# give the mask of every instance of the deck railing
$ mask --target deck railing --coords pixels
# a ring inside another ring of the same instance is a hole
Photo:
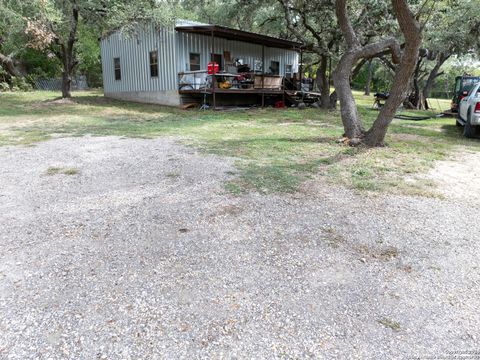
[[[187,91],[192,92],[203,91],[212,92],[210,91],[220,90],[224,91],[229,90],[238,91],[259,90],[282,91],[285,89],[285,81],[283,76],[277,75],[258,74],[253,72],[233,74],[233,73],[220,72],[214,75],[215,79],[215,85],[212,81],[212,75],[205,70],[199,70],[197,71],[187,71],[178,73],[178,85],[179,91]]]
[[[182,72],[178,73],[178,84],[179,90],[200,90],[205,89],[211,87],[211,76],[208,75],[207,70],[201,70],[197,71],[190,71]]]

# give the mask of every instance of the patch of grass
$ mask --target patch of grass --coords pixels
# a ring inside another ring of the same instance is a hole
[[[432,195],[432,184],[416,175],[424,173],[438,160],[448,157],[459,147],[473,151],[480,151],[480,145],[478,141],[463,138],[453,119],[439,118],[421,122],[394,120],[386,140],[388,147],[370,150],[349,147],[336,141],[344,134],[339,111],[326,111],[311,109],[300,111],[293,109],[260,109],[234,112],[186,111],[175,108],[133,103],[107,99],[97,92],[76,92],[72,101],[58,100],[57,94],[50,92],[0,93],[0,145],[28,145],[53,138],[90,135],[99,137],[107,135],[148,139],[164,135],[181,137],[187,145],[194,146],[206,152],[235,158],[238,169],[237,178],[229,181],[225,186],[227,191],[236,194],[252,189],[262,192],[292,192],[297,190],[299,185],[314,174],[319,174],[328,182],[342,185],[362,191],[385,191],[421,195]],[[357,92],[358,109],[367,127],[373,122],[378,112],[371,109],[374,97],[367,97]],[[448,102],[440,102],[441,106],[448,106]],[[411,115],[419,112],[404,112]]]
[[[294,192],[297,188],[300,179],[295,175],[293,170],[284,165],[271,164],[273,165],[264,165],[250,164],[244,167],[240,178],[241,178],[246,187],[253,188],[260,192],[266,193],[269,192]]]
[[[50,167],[46,170],[45,174],[50,176],[55,175],[61,174],[66,175],[76,175],[80,173],[80,170],[76,168],[68,168],[54,167]]]
[[[379,320],[376,321],[382,325],[395,331],[399,331],[401,328],[401,327],[400,323],[387,318],[383,318]]]
[[[241,182],[237,181],[227,181],[224,186],[226,191],[234,195],[238,196],[244,193],[245,192],[245,188],[242,186]]]

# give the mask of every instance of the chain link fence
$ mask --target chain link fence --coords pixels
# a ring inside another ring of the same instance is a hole
[[[62,91],[62,79],[37,79],[35,82],[35,89],[39,90],[56,91]],[[71,89],[74,90],[85,90],[89,89],[86,77],[83,75],[72,80]]]

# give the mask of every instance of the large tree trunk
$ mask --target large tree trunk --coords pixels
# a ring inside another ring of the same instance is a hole
[[[338,99],[340,103],[340,108],[342,121],[345,133],[344,136],[350,139],[358,139],[363,137],[364,131],[364,127],[359,115],[353,94],[350,85],[350,76],[352,68],[357,59],[354,53],[348,53],[343,55],[332,75]]]
[[[431,89],[434,87],[436,79],[442,74],[438,72],[440,69],[446,61],[450,58],[451,54],[440,53],[438,57],[437,56],[437,61],[434,67],[431,71],[428,78],[422,91],[423,98],[425,105],[425,109],[428,109],[428,105],[427,100],[430,96]]]
[[[364,95],[369,96],[371,91],[371,85],[373,74],[373,61],[374,60],[370,59],[368,65],[368,74],[366,82],[365,91]]]
[[[423,58],[424,57],[420,56],[417,61],[413,74],[413,93],[411,97],[410,102],[415,108],[416,109],[421,110],[425,110],[421,107],[423,106],[423,102],[421,97],[420,84],[420,71],[423,59]]]
[[[336,68],[333,73],[333,79],[340,104],[342,121],[344,128],[346,137],[349,138],[352,145],[360,143],[364,136],[365,132],[363,124],[358,113],[356,104],[350,84],[352,68],[361,58],[364,64],[364,59],[369,58],[388,48],[392,49],[393,58],[397,59],[397,55],[399,51],[399,46],[395,39],[391,38],[385,39],[377,43],[361,46],[347,14],[347,7],[346,0],[336,0],[336,12],[338,21],[344,35],[347,46],[347,50],[341,58]],[[357,69],[361,66],[357,64]]]
[[[388,128],[398,107],[405,98],[410,80],[414,70],[421,41],[421,27],[410,9],[406,0],[391,0],[401,30],[405,38],[405,48],[403,54],[400,58],[400,46],[395,38],[389,38],[362,47],[358,39],[347,14],[347,0],[336,0],[336,12],[338,21],[347,45],[347,49],[334,72],[334,83],[340,101],[342,121],[345,129],[345,136],[349,138],[352,145],[363,143],[369,146],[382,146]],[[371,129],[365,133],[356,105],[350,85],[350,76],[353,65],[360,59],[370,58],[386,49],[391,49],[393,63],[400,63],[394,79],[394,84],[388,100],[381,110]]]
[[[69,74],[68,66],[66,66],[63,71],[62,74],[62,98],[70,98],[72,97],[71,92],[71,86],[72,78],[70,72]]]
[[[401,30],[405,38],[405,48],[402,56],[401,61],[395,76],[393,86],[391,90],[389,98],[386,103],[382,108],[375,122],[365,136],[365,143],[370,146],[383,146],[385,137],[388,129],[398,108],[404,100],[407,94],[411,77],[414,71],[420,48],[422,42],[421,27],[415,16],[410,9],[406,0],[392,0],[392,4]]]
[[[319,70],[320,75],[321,91],[321,100],[322,108],[325,109],[329,109],[330,107],[330,88],[328,79],[327,74],[327,70],[329,58],[325,55],[322,55]]]
[[[322,92],[322,79],[321,81],[322,76],[321,71],[321,67],[318,67],[316,73],[315,80],[315,84],[314,88],[320,93]]]
[[[75,59],[75,54],[74,47],[77,40],[77,30],[79,15],[78,5],[76,0],[72,0],[72,16],[70,20],[70,31],[66,46],[64,43],[60,43],[61,51],[61,60],[63,64],[62,79],[62,98],[71,98],[71,85],[72,79],[77,62]]]

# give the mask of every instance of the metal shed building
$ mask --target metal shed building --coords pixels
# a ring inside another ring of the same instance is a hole
[[[126,36],[119,31],[113,33],[101,40],[101,50],[104,90],[105,96],[118,99],[175,106],[191,100],[192,96],[208,94],[215,104],[215,97],[227,94],[255,94],[263,97],[268,94],[283,93],[284,88],[278,85],[280,80],[271,82],[271,77],[278,77],[282,79],[282,86],[284,79],[292,78],[299,70],[299,53],[300,43],[219,26],[179,20],[174,28],[156,29],[153,25],[140,28],[134,35]],[[212,60],[220,64],[220,72],[213,77],[207,74],[207,66]],[[244,74],[241,79],[248,78],[240,84],[237,80],[240,75],[235,69],[248,66],[252,75]],[[191,82],[187,87],[185,81]],[[234,86],[227,88],[233,82]]]

